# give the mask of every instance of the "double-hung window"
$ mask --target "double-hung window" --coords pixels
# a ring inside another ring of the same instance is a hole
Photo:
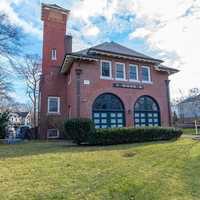
[[[55,48],[54,47],[51,51],[51,59],[53,60],[57,60],[57,52]]]
[[[101,61],[101,78],[104,79],[111,79],[112,77],[112,70],[111,61]]]
[[[146,66],[142,66],[141,69],[141,74],[143,83],[144,82],[151,82],[150,67]]]
[[[52,113],[59,114],[60,112],[60,97],[48,97],[48,113]]]
[[[125,80],[126,79],[125,76],[125,64],[121,63],[116,63],[115,69],[116,71],[116,79],[121,80]]]
[[[129,80],[132,81],[138,81],[138,66],[133,64],[130,64],[129,67]]]

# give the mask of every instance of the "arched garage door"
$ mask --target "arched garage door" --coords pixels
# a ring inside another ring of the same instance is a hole
[[[125,124],[125,118],[124,107],[122,102],[117,96],[110,93],[106,93],[97,97],[93,104],[92,112],[93,118],[94,123],[96,128],[106,128],[123,127]]]
[[[136,102],[134,108],[134,123],[136,127],[141,126],[160,126],[160,110],[158,104],[152,97],[146,96],[141,96]]]

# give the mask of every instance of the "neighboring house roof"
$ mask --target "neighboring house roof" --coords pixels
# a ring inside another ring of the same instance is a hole
[[[10,115],[18,115],[18,117],[22,117],[23,118],[28,117],[26,116],[30,113],[28,112],[11,112]]]
[[[66,73],[69,69],[74,60],[78,59],[85,60],[93,61],[97,61],[99,57],[99,55],[110,56],[118,58],[132,59],[138,61],[149,62],[154,64],[157,66],[156,70],[161,71],[165,71],[171,74],[178,72],[178,70],[161,65],[159,64],[163,62],[164,61],[150,57],[134,50],[121,45],[115,42],[104,42],[104,43],[79,51],[68,54],[66,54],[64,61],[61,68],[61,73]]]
[[[200,95],[195,96],[189,97],[179,103],[179,104],[186,103],[199,102],[200,104]]]
[[[30,112],[17,112],[20,117],[25,118],[29,113]]]

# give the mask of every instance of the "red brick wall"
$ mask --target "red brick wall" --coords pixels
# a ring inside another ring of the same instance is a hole
[[[39,126],[39,137],[42,139],[46,138],[48,123],[49,120],[54,120],[54,118],[58,119],[58,116],[47,115],[47,104],[48,96],[55,96],[60,97],[61,102],[60,103],[60,108],[61,114],[60,112],[59,118],[66,118],[67,112],[67,80],[66,76],[59,73],[60,67],[63,61],[65,53],[64,39],[66,32],[66,26],[67,16],[62,13],[52,9],[43,9],[43,19],[44,23],[43,28],[43,48],[42,71],[42,76],[40,84],[41,99],[40,103]],[[51,51],[54,47],[57,52],[57,61],[51,61]]]
[[[160,108],[161,116],[161,126],[168,126],[169,124],[168,108],[167,99],[167,90],[165,82],[168,78],[168,74],[166,73],[155,71],[154,67],[150,65],[151,69],[151,74],[152,84],[144,84],[144,89],[137,89],[115,88],[111,85],[117,82],[130,83],[126,81],[104,80],[100,79],[100,62],[92,63],[81,63],[81,65],[78,63],[74,63],[71,70],[74,75],[75,68],[82,69],[81,80],[81,107],[80,109],[81,113],[81,117],[92,117],[92,105],[94,101],[100,94],[108,92],[116,95],[121,98],[124,104],[125,108],[126,126],[133,126],[133,111],[134,105],[136,101],[140,96],[144,95],[148,95],[154,98],[158,103]],[[68,95],[70,97],[72,104],[72,109],[73,117],[76,117],[76,97],[74,93],[76,88],[74,84],[69,91],[68,89]],[[117,60],[112,59],[112,63],[113,77],[115,74],[115,70],[114,66],[115,62],[119,62],[126,63],[126,73],[128,78],[128,67],[129,61]],[[83,85],[84,80],[90,80],[90,85]],[[146,63],[135,63],[131,62],[131,64],[139,64],[139,70],[141,65],[149,65]],[[128,113],[128,110],[131,110],[131,113]]]

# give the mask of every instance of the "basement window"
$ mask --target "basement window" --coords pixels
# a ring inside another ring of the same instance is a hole
[[[53,50],[52,48],[51,55],[51,59],[53,60],[57,60],[57,53],[55,47]]]
[[[50,139],[59,138],[59,130],[57,129],[48,129],[47,132],[47,138]]]

